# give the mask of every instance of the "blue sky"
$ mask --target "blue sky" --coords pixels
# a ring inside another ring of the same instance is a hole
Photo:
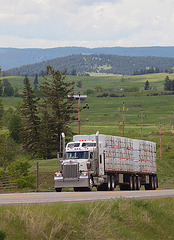
[[[28,0],[0,0],[0,47],[34,48],[49,48],[67,46],[100,47],[122,46],[127,47],[152,46],[174,46],[174,0]]]

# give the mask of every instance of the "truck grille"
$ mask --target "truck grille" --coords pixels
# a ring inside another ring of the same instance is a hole
[[[75,163],[71,164],[65,164],[63,167],[63,178],[66,179],[78,179],[79,175],[79,164],[77,163],[73,164]]]

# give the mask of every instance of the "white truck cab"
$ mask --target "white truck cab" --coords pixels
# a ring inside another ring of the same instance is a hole
[[[56,172],[55,175],[54,179],[55,187],[56,191],[61,191],[63,187],[64,188],[66,187],[70,187],[74,188],[75,191],[82,190],[91,190],[93,186],[93,177],[91,176],[95,174],[94,166],[96,161],[96,165],[98,165],[97,162],[97,150],[96,141],[94,140],[87,140],[82,137],[76,141],[70,142],[66,145],[66,148],[64,156],[64,160],[60,161],[60,171]],[[99,174],[103,174],[104,170],[104,163],[103,165],[101,160],[100,163]],[[102,148],[102,143],[100,143],[100,148]],[[92,167],[93,170],[91,170],[91,165]],[[103,156],[100,157],[103,158]]]

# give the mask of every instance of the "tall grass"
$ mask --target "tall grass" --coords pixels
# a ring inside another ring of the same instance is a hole
[[[0,217],[1,229],[7,233],[7,239],[33,239],[31,240],[40,239],[46,240],[59,239],[108,239],[169,239],[173,239],[174,233],[174,198],[167,198],[169,199],[137,200],[124,200],[120,199],[104,202],[95,202],[81,203],[63,204],[63,203],[47,205],[32,205],[0,207]]]

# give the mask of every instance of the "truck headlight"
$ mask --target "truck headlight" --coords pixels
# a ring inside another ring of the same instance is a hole
[[[55,175],[55,177],[61,177],[63,175],[59,172],[56,172]]]
[[[83,176],[87,176],[89,174],[86,172],[81,172],[82,177]]]

